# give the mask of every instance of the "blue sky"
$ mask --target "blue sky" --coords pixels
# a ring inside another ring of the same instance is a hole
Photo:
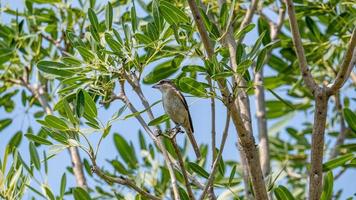
[[[123,135],[128,140],[132,140],[134,144],[138,145],[137,134],[140,127],[135,118],[131,118],[126,121],[117,121],[112,128],[111,134],[102,142],[98,156],[98,165],[107,166],[105,159],[114,159],[118,154],[113,144],[112,133],[117,132]],[[15,111],[9,115],[0,107],[0,119],[9,117],[14,118],[13,124],[0,133],[0,155],[3,155],[5,146],[14,133],[21,129],[24,131],[26,127],[31,126],[36,132],[40,127],[31,117],[36,110],[32,109],[28,111],[21,106],[20,98],[17,98],[16,107]],[[187,98],[193,121],[196,136],[198,143],[210,144],[210,100],[206,99],[191,98]],[[58,195],[60,178],[63,172],[66,172],[66,168],[70,163],[69,155],[66,150],[58,154],[53,158],[49,160],[49,172],[48,177],[43,177],[43,181],[47,180],[49,184]],[[356,170],[350,170],[334,183],[334,192],[343,187],[344,191],[341,199],[352,196],[355,191],[353,183],[356,176]],[[230,159],[235,160],[239,160],[239,154],[235,145],[237,138],[235,128],[231,125],[223,156],[224,160]],[[313,113],[305,113],[299,112],[294,115],[287,125],[300,130],[303,123],[313,121]],[[122,106],[122,102],[114,102],[107,111],[103,107],[99,106],[99,119],[105,122]],[[217,113],[217,130],[222,130],[225,121],[226,111],[224,106],[218,101],[216,109]],[[149,102],[152,103],[160,99],[161,95],[158,91],[151,88],[151,86],[143,85],[143,93],[149,98]],[[19,10],[23,9],[23,0],[0,0],[2,7],[9,6],[14,9],[18,8]],[[28,143],[26,138],[23,138],[21,146],[19,150],[22,156],[25,160],[29,161]],[[257,142],[257,130],[255,116],[255,101],[254,96],[250,97],[254,133]],[[139,101],[133,94],[132,90],[128,87],[127,92],[129,97],[138,110],[144,110]],[[162,115],[164,112],[160,103],[152,108],[156,117]],[[248,35],[245,42],[248,44],[253,44],[257,37],[256,31]],[[75,186],[75,179],[67,173],[68,185],[71,187]],[[0,13],[0,23],[9,21],[9,17]],[[92,142],[98,141],[99,135],[95,134],[89,136]],[[286,93],[286,89],[281,88],[275,91],[282,95]],[[145,68],[145,73],[149,72],[154,66],[151,64]],[[273,166],[273,172],[277,174],[281,166]],[[222,132],[217,131],[218,145],[220,142]],[[267,122],[270,127],[279,120],[271,120]],[[177,137],[181,142],[185,136],[181,134]],[[42,147],[40,152],[42,156],[42,150],[48,151],[48,147]],[[273,99],[274,97],[267,93],[267,99]],[[273,74],[272,70],[266,70],[266,74]],[[85,157],[84,152],[80,152],[83,158]],[[146,115],[143,116],[149,121]],[[24,198],[29,199],[30,195]],[[331,102],[328,106],[333,106]],[[125,114],[130,114],[127,110]],[[37,186],[35,182],[31,182]]]

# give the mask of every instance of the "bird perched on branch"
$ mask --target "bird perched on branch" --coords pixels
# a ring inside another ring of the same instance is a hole
[[[184,97],[180,91],[176,87],[172,81],[166,79],[159,82],[152,87],[161,90],[162,96],[163,106],[166,113],[170,118],[177,126],[181,126],[184,128],[196,155],[198,160],[202,157],[197,143],[193,135],[194,131],[192,121],[187,103]]]

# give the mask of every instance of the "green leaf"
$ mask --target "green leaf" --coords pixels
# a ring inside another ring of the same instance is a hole
[[[348,161],[352,159],[353,159],[353,153],[349,153],[344,155],[343,155],[328,161],[327,162],[323,164],[323,170],[324,172],[329,171],[336,168],[340,166],[342,166]]]
[[[109,33],[105,33],[105,39],[107,43],[112,50],[113,51],[116,53],[122,52],[121,50],[122,48],[121,44],[114,39]]]
[[[127,175],[129,174],[129,172],[121,162],[116,160],[112,160],[111,163],[117,172],[118,171],[120,174]]]
[[[254,44],[251,51],[249,52],[248,57],[252,58],[252,56],[253,58],[260,47],[262,43],[263,38],[265,37],[266,31],[265,31],[261,33],[259,37]]]
[[[93,9],[91,8],[89,8],[88,11],[88,16],[91,24],[97,32],[98,30],[99,32],[99,24],[98,19]]]
[[[271,42],[270,30],[270,26],[267,20],[263,17],[259,17],[258,22],[258,33],[260,34],[264,32],[265,30],[266,32],[266,33],[263,39],[262,40],[263,45],[266,45]]]
[[[65,57],[62,57],[61,60],[66,64],[76,66],[80,66],[82,63],[82,61],[81,61],[75,57],[69,56]]]
[[[333,195],[333,184],[334,180],[332,171],[329,171],[325,176],[323,180],[323,191],[320,199],[323,200],[331,200]]]
[[[179,187],[178,192],[179,190],[179,195],[181,199],[182,200],[189,200],[190,199],[187,193],[183,188]]]
[[[271,92],[275,97],[286,105],[293,110],[295,110],[295,107],[289,102],[280,97],[279,95],[272,90],[267,88],[267,90]]]
[[[81,117],[84,113],[84,109],[85,103],[83,91],[81,89],[77,91],[76,96],[76,113],[78,117]]]
[[[343,113],[345,117],[345,119],[350,128],[356,133],[356,114],[348,108],[344,108],[343,111]]]
[[[113,15],[113,8],[110,2],[108,2],[108,4],[106,6],[105,17],[105,21],[106,27],[109,31],[110,30],[112,29]]]
[[[60,190],[60,197],[64,198],[63,197],[65,193],[67,180],[66,175],[64,172],[61,179]]]
[[[268,49],[264,48],[259,54],[257,59],[255,69],[255,73],[259,72],[263,66],[264,64],[265,59],[267,54]]]
[[[135,5],[134,1],[132,1],[133,5],[131,8],[131,23],[133,32],[136,32],[137,28],[138,25],[136,12]]]
[[[75,200],[91,200],[91,198],[87,191],[80,187],[75,187],[77,188],[74,188],[73,192],[73,196]]]
[[[65,77],[71,76],[75,74],[75,72],[69,68],[68,67],[68,66],[62,63],[51,61],[41,61],[37,63],[37,68],[41,71],[50,74],[58,76]]]
[[[277,199],[278,200],[295,200],[291,193],[290,192],[287,188],[281,185],[278,186],[278,187],[274,189],[274,193]]]
[[[160,10],[163,17],[169,24],[176,24],[181,22],[184,23],[189,23],[189,19],[187,15],[181,10],[170,2],[166,1],[160,1],[159,6],[159,10]]]
[[[86,48],[82,46],[77,46],[79,47],[76,47],[78,51],[85,61],[88,62],[92,61],[95,57],[95,56],[91,51]]]
[[[7,118],[7,119],[0,120],[0,131],[4,130],[5,128],[9,126],[12,122],[12,119]]]
[[[45,186],[44,187],[46,195],[49,200],[55,200],[55,197],[53,193],[49,187]]]
[[[48,123],[46,124],[52,128],[60,130],[68,130],[69,128],[67,124],[61,119],[55,116],[51,115],[47,115],[45,118],[45,122]]]
[[[63,99],[62,99],[64,111],[66,114],[68,118],[72,124],[77,124],[78,122],[77,118],[74,116],[73,111],[68,102],[65,98]]]
[[[94,101],[87,91],[83,90],[82,90],[84,97],[84,113],[93,118],[97,117],[97,110],[96,105]]]
[[[115,135],[114,133],[114,142],[115,146],[117,149],[123,160],[127,163],[130,168],[137,168],[138,161],[137,160],[136,155],[134,151],[134,148],[128,144],[126,140],[120,135],[116,133]]]
[[[189,162],[188,165],[190,169],[199,175],[207,179],[209,178],[209,173],[203,168],[197,164],[193,162]]]
[[[184,77],[179,80],[179,88],[184,92],[189,93],[196,96],[201,97],[202,97],[206,96],[207,92],[203,83],[199,82],[192,78],[188,77]]]
[[[152,120],[148,123],[148,126],[155,126],[160,124],[168,120],[169,120],[169,116],[167,114],[163,114],[165,115],[162,115]]]
[[[29,149],[31,161],[33,163],[37,170],[41,169],[40,168],[40,161],[38,153],[35,146],[32,142],[30,142],[29,147]]]
[[[242,38],[249,32],[254,29],[255,25],[256,24],[250,24],[246,26],[240,31],[235,34],[235,39],[238,40]]]
[[[22,140],[22,133],[23,132],[19,131],[15,133],[10,140],[8,145],[12,148],[17,148],[20,144]]]
[[[166,61],[158,65],[149,73],[144,77],[143,82],[143,83],[148,84],[152,84],[157,82],[170,76],[175,73],[179,69],[179,65],[175,65],[173,64],[173,60],[169,60],[171,61]]]
[[[61,0],[27,0],[34,3],[43,4],[48,4],[61,3]]]
[[[30,140],[39,144],[50,145],[52,145],[52,142],[51,142],[46,139],[36,135],[30,134],[25,134],[26,137]]]
[[[229,184],[230,186],[232,182],[236,172],[236,167],[238,166],[234,165],[230,173],[229,180]]]

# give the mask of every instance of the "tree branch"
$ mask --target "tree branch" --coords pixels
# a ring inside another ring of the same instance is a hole
[[[350,75],[351,72],[356,63],[356,52],[355,48],[356,44],[356,28],[354,28],[352,35],[349,42],[348,48],[346,52],[338,73],[334,82],[331,86],[327,88],[327,92],[329,96],[336,93],[343,85]]]
[[[143,196],[143,197],[154,200],[160,200],[162,199],[158,197],[153,195],[137,186],[134,180],[121,176],[119,177],[115,177],[108,175],[104,172],[97,166],[96,161],[93,155],[89,155],[91,159],[92,163],[93,166],[91,167],[92,173],[96,173],[99,177],[107,182],[112,183],[116,183],[122,185],[128,186],[130,188],[134,190]]]
[[[220,146],[219,152],[215,160],[214,160],[212,168],[208,179],[205,185],[205,187],[199,199],[202,200],[204,199],[210,187],[212,187],[214,179],[220,159],[221,159],[225,144],[228,135],[228,131],[230,122],[230,111],[231,110],[227,109],[227,114],[226,118],[225,127],[223,133],[222,140]]]
[[[142,115],[136,115],[135,117],[139,122],[155,143],[158,146],[162,153],[164,158],[167,165],[168,170],[170,174],[173,191],[175,199],[178,200],[180,199],[178,187],[176,178],[174,172],[174,165],[171,159],[170,158],[161,138],[157,137],[155,137],[159,134],[154,134],[152,131],[141,116]],[[128,107],[131,111],[133,113],[139,112],[138,111],[129,100],[126,95],[125,90],[125,80],[119,80],[121,88],[120,94],[116,96],[116,98],[121,99]]]
[[[186,171],[182,155],[176,141],[176,139],[177,138],[173,137],[171,138],[171,142],[174,148],[174,150],[178,158],[178,161],[180,166],[181,172],[182,172],[185,184],[188,194],[188,195],[191,200],[195,200],[195,198],[192,189],[190,185],[190,183],[188,179],[187,171]]]
[[[295,14],[294,6],[292,0],[285,0],[285,2],[288,8],[288,12],[291,29],[293,41],[295,48],[295,49],[299,63],[300,71],[301,69],[303,79],[305,83],[309,89],[315,96],[314,91],[318,89],[319,87],[316,83],[312,76],[309,68],[307,64],[307,62],[304,51],[298,26],[297,21]]]
[[[258,153],[256,148],[251,126],[249,106],[248,97],[245,91],[240,92],[239,102],[242,102],[240,106],[243,110],[240,111],[237,104],[231,104],[230,100],[230,92],[226,86],[224,81],[219,81],[219,87],[223,97],[226,104],[231,105],[231,115],[239,137],[239,142],[246,156],[248,164],[248,168],[252,177],[252,184],[254,191],[256,199],[268,199],[267,194],[260,165]],[[194,18],[203,43],[209,59],[213,58],[214,54],[213,48],[209,42],[208,34],[203,23],[197,6],[194,0],[188,0],[188,3],[192,12]],[[236,51],[234,51],[233,56],[230,51],[230,58],[235,57]],[[236,43],[230,43],[235,45],[236,50]]]

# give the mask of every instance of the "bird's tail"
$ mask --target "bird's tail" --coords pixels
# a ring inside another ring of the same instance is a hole
[[[187,133],[189,140],[192,145],[197,158],[199,160],[201,159],[201,155],[199,147],[196,141],[192,132],[191,131],[187,131]]]

